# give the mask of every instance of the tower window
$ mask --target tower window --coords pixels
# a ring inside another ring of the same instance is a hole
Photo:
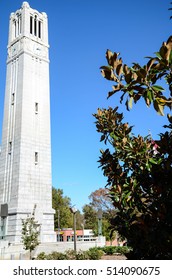
[[[14,37],[16,37],[20,35],[21,33],[21,29],[22,21],[21,14],[18,14],[17,12],[16,17],[14,20]]]
[[[14,105],[15,95],[15,93],[12,93],[11,100],[11,104]]]
[[[19,32],[21,35],[22,27],[22,18],[20,14],[20,25]]]
[[[39,21],[38,24],[38,37],[41,38],[41,21]]]
[[[37,36],[37,16],[35,16],[34,21],[34,35]]]
[[[33,34],[33,18],[34,17],[30,16],[30,33]]]
[[[38,164],[38,152],[35,152],[35,165]]]
[[[40,19],[39,21],[37,15],[34,16],[30,15],[30,34],[32,34],[37,37],[41,39],[42,35],[42,22]]]
[[[35,106],[35,114],[38,114],[38,103],[36,101]]]
[[[17,24],[17,33],[19,36],[20,32],[20,19],[18,15]]]
[[[16,21],[14,21],[14,25],[15,33],[15,38],[17,36],[16,25]]]
[[[12,148],[12,142],[10,140],[9,144],[8,153],[11,154]]]

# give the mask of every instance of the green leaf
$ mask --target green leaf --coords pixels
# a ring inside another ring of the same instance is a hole
[[[162,60],[162,57],[160,53],[159,52],[155,52],[156,56],[161,60]]]
[[[156,91],[164,91],[164,88],[158,85],[153,85],[152,88]]]
[[[149,162],[150,162],[154,164],[157,164],[157,161],[155,159],[151,158],[150,157]]]
[[[153,95],[152,91],[148,90],[147,91],[147,97],[149,100],[151,104],[153,100],[153,97],[152,99]]]
[[[110,135],[110,137],[116,140],[118,140],[118,136],[113,133],[115,132],[111,132]]]

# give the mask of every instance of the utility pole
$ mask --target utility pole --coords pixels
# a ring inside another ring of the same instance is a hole
[[[60,242],[60,210],[59,209],[57,210],[58,214],[58,240],[56,241]]]
[[[73,215],[73,223],[74,237],[74,251],[76,254],[76,216],[77,210],[74,206],[70,208],[70,210]]]
[[[102,236],[102,215],[103,213],[101,208],[99,208],[97,213],[98,223],[98,236]]]

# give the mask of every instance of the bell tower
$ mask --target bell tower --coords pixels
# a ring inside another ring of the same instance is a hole
[[[47,16],[45,13],[41,13],[31,8],[27,2],[23,2],[22,7],[10,16],[8,46],[6,81],[4,112],[0,161],[0,203],[2,209],[8,209],[8,215],[5,217],[1,215],[1,239],[7,240],[12,243],[21,243],[21,219],[26,218],[32,211],[36,204],[36,220],[40,223],[41,231],[40,238],[41,242],[55,242],[54,223],[54,211],[52,208],[52,190],[51,167],[51,150],[50,127],[50,105],[49,82],[49,50],[48,39]]]

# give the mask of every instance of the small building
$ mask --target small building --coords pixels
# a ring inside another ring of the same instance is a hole
[[[57,239],[58,242],[69,242],[74,241],[74,230],[71,228],[64,228],[59,231],[56,231]],[[92,229],[78,229],[80,230],[76,230],[76,240],[79,241],[94,241],[96,238],[93,233]]]

